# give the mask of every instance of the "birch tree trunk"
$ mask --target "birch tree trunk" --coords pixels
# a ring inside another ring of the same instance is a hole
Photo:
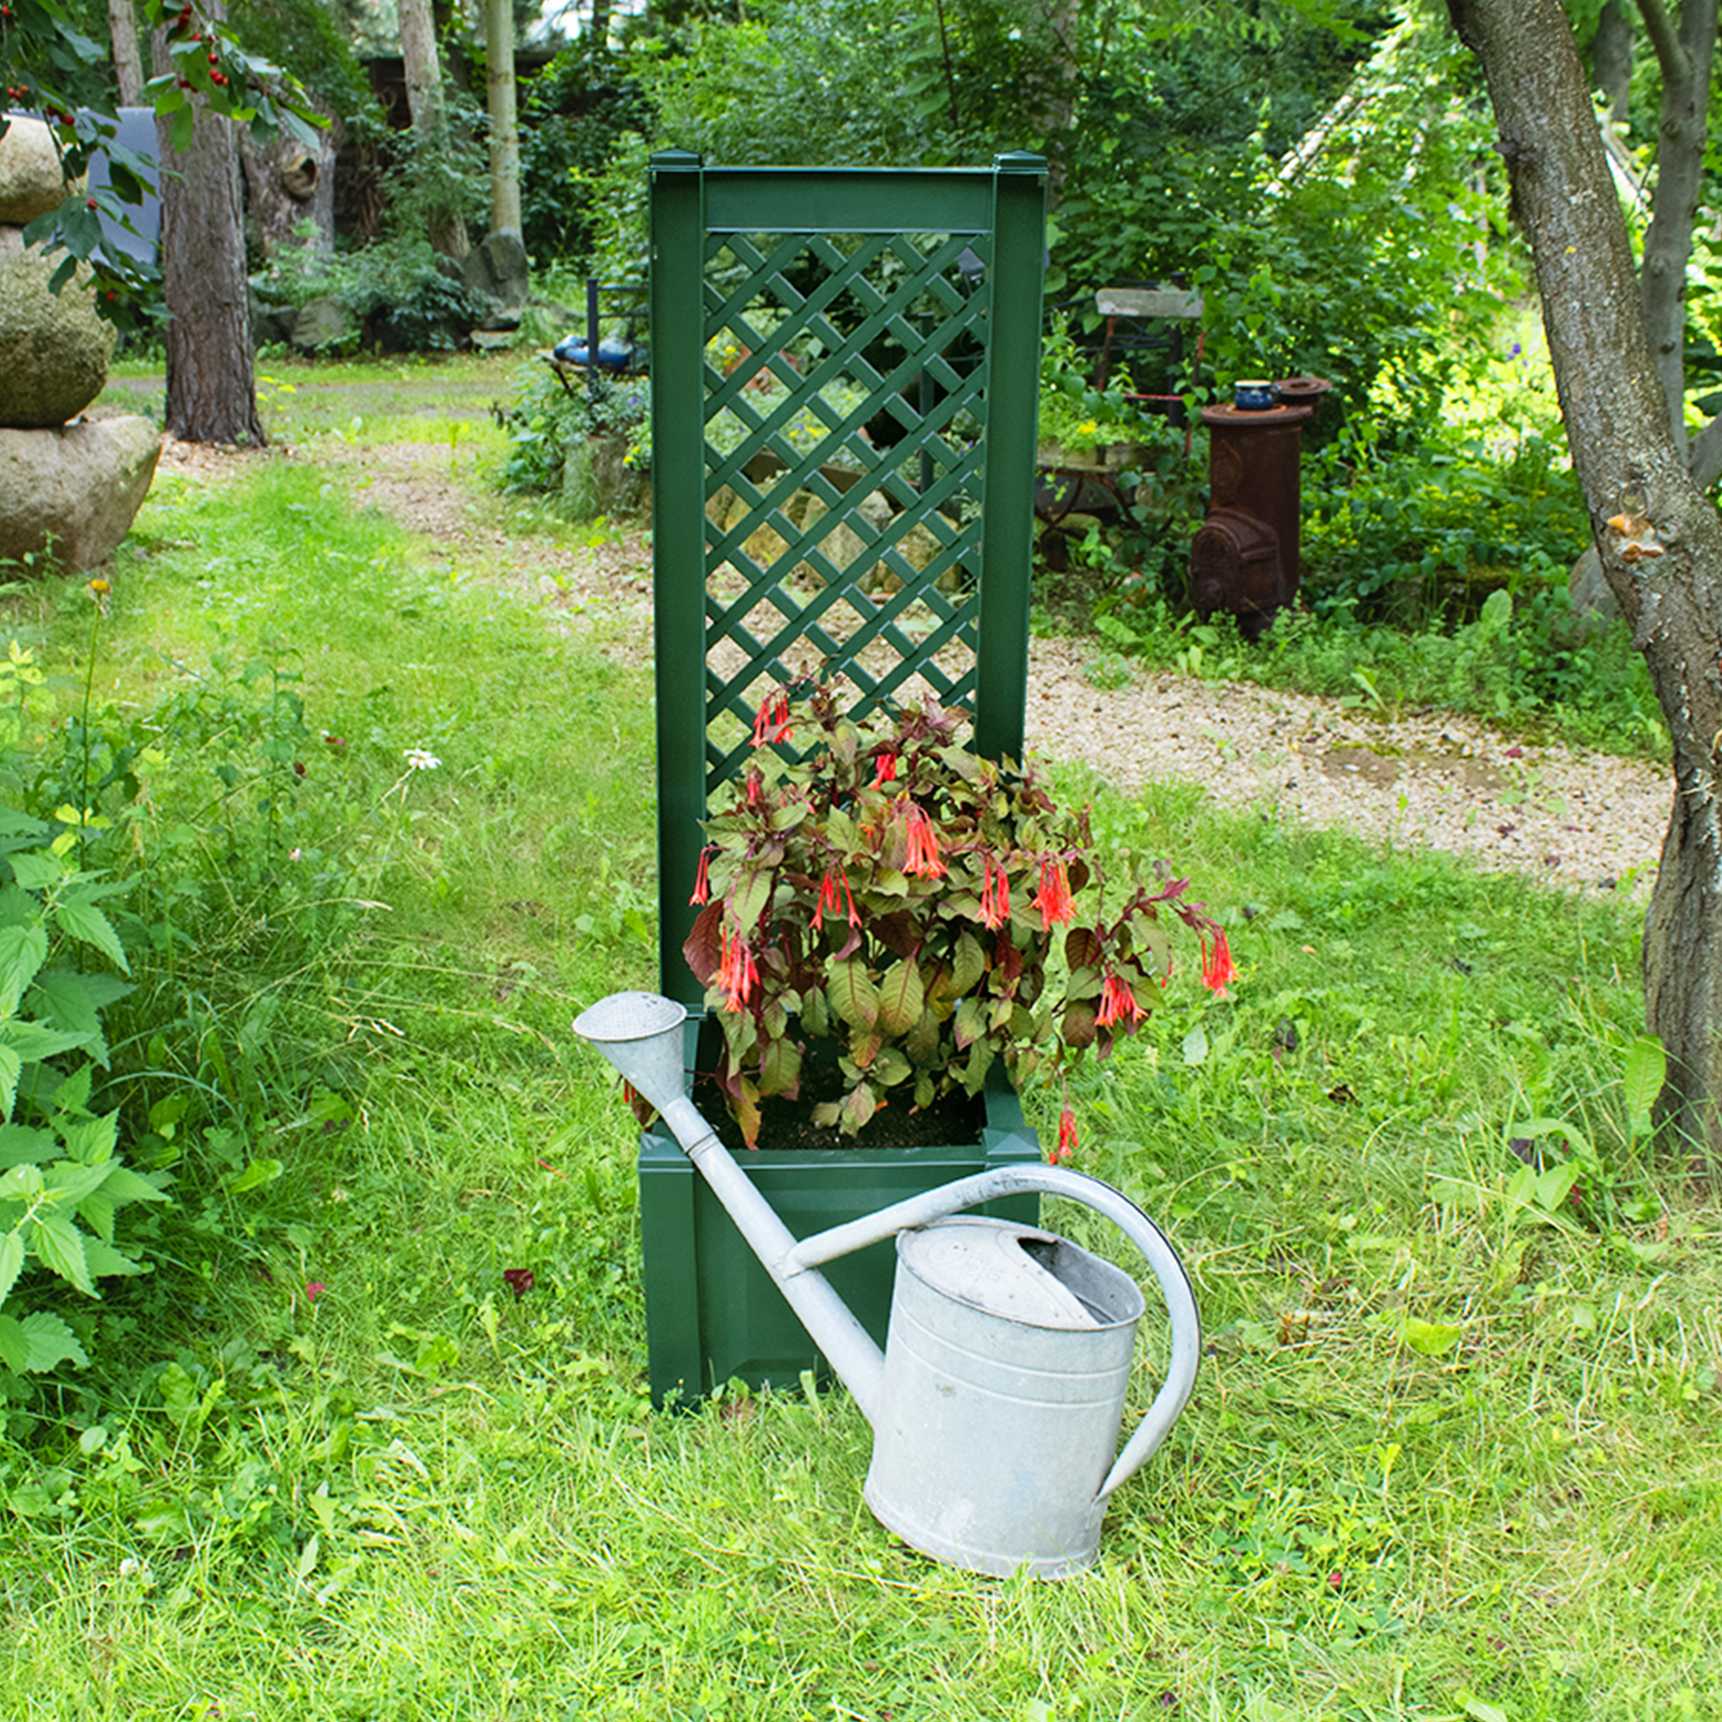
[[[512,0],[484,0],[488,101],[490,124],[491,231],[519,234],[522,228],[515,64],[515,36]]]
[[[1682,439],[1677,439],[1650,337],[1624,222],[1594,120],[1589,84],[1559,0],[1449,0],[1459,35],[1482,62],[1512,186],[1514,215],[1529,235],[1565,426],[1607,580],[1643,654],[1673,740],[1673,807],[1645,929],[1643,962],[1649,1024],[1667,1049],[1670,1069],[1658,1116],[1713,1154],[1722,1149],[1722,769],[1722,518],[1694,481]],[[1686,0],[1693,13],[1707,12],[1713,35],[1716,0]]]
[[[431,153],[442,147],[447,132],[436,29],[430,0],[398,0],[398,16],[410,115],[420,149]],[[435,214],[430,223],[429,239],[438,251],[452,258],[465,258],[470,248],[464,220],[455,210]]]
[[[120,106],[140,106],[144,79],[140,46],[133,0],[107,0],[111,44]]]

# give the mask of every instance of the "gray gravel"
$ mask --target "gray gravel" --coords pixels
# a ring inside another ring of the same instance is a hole
[[[1223,806],[1268,806],[1278,815],[1386,840],[1396,846],[1423,845],[1470,856],[1486,870],[1523,872],[1537,879],[1595,891],[1648,891],[1671,807],[1672,778],[1665,768],[1609,755],[1515,742],[1467,718],[1441,713],[1380,719],[1328,699],[1164,673],[1143,676],[1116,690],[1098,690],[1083,673],[1094,651],[1066,638],[1033,641],[1026,736],[1031,755],[1083,762],[1127,792],[1157,779],[1198,782]]]

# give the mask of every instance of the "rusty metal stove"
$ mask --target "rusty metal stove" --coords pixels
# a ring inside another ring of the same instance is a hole
[[[1192,604],[1203,617],[1222,610],[1236,614],[1245,637],[1258,637],[1276,610],[1291,602],[1299,584],[1300,470],[1302,430],[1314,415],[1314,405],[1330,386],[1324,378],[1288,378],[1275,385],[1279,406],[1249,411],[1230,404],[1207,407],[1199,416],[1210,433],[1210,503],[1207,518],[1193,540],[1190,562]]]

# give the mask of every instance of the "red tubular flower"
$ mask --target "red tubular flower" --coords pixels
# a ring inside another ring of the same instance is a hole
[[[763,792],[763,776],[756,768],[749,773],[746,782],[746,794],[747,804],[751,807],[758,807],[761,803]]]
[[[1204,985],[1221,997],[1225,997],[1228,984],[1237,977],[1225,931],[1214,925],[1210,937],[1202,938],[1202,979]]]
[[[709,845],[702,848],[699,856],[694,887],[689,901],[691,906],[703,906],[709,902],[709,860],[714,848]]]
[[[820,894],[814,917],[815,925],[822,926],[824,916],[828,913],[835,917],[844,914],[852,926],[859,927],[861,923],[845,871],[839,865],[827,868],[821,882]]]
[[[984,858],[984,880],[980,903],[980,920],[990,930],[997,930],[1009,921],[1011,910],[1009,880],[1005,869],[989,855]]]
[[[1104,977],[1101,1002],[1096,1018],[1096,1026],[1104,1028],[1122,1020],[1132,1028],[1146,1017],[1129,985],[1112,970]]]
[[[897,775],[897,755],[894,750],[888,749],[876,756],[873,787],[896,781]]]
[[[753,747],[792,739],[788,697],[781,690],[767,695],[758,708],[752,737]]]
[[[1047,1157],[1052,1164],[1070,1160],[1080,1144],[1076,1120],[1073,1111],[1067,1103],[1061,1110],[1057,1143]]]
[[[1067,924],[1073,919],[1074,911],[1065,864],[1062,860],[1049,859],[1042,861],[1039,885],[1034,904],[1043,916],[1043,930],[1049,931],[1054,925]]]
[[[732,937],[725,931],[722,940],[718,985],[725,993],[723,1009],[730,1012],[740,1012],[745,1008],[759,982],[759,973],[751,951],[745,939]]]
[[[908,846],[908,854],[903,870],[907,875],[934,878],[945,876],[947,870],[940,857],[936,834],[926,811],[917,803],[909,801],[905,815]]]

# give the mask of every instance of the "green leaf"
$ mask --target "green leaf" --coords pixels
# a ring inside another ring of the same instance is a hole
[[[1465,1700],[1464,1715],[1471,1722],[1511,1722],[1505,1711],[1474,1696],[1468,1694]],[[1494,595],[1505,595],[1504,592]]]
[[[965,1049],[981,1038],[986,1030],[985,1010],[980,1000],[974,997],[965,997],[959,1002],[954,1019],[954,1040],[959,1051]]]
[[[166,1202],[171,1200],[161,1189],[140,1174],[124,1166],[116,1166],[111,1171],[102,1187],[102,1194],[117,1204],[133,1201]]]
[[[25,1318],[20,1325],[27,1350],[26,1368],[32,1372],[43,1372],[63,1362],[70,1362],[81,1367],[87,1366],[89,1360],[69,1326],[61,1317],[45,1312],[38,1312]]]
[[[870,1086],[866,1083],[861,1083],[847,1095],[842,1103],[840,1119],[840,1128],[844,1134],[854,1135],[869,1121],[877,1109],[877,1102]]]
[[[729,897],[729,907],[736,925],[744,936],[751,934],[770,899],[773,888],[773,876],[768,872],[756,870],[747,874],[737,882]]]
[[[904,1081],[910,1076],[912,1068],[909,1060],[902,1050],[894,1046],[886,1046],[880,1052],[870,1070],[870,1078],[882,1087],[891,1087]]]
[[[1197,1024],[1186,1036],[1182,1043],[1182,1054],[1185,1065],[1193,1067],[1201,1065],[1206,1059],[1209,1053],[1209,1041],[1202,1024]]]
[[[40,969],[47,956],[47,934],[40,924],[24,926],[0,926],[0,1018],[13,1016],[24,993]]]
[[[17,1086],[22,1072],[22,1061],[16,1050],[8,1046],[0,1045],[0,1120],[10,1120],[16,1097]]]
[[[1553,1212],[1566,1202],[1583,1169],[1576,1160],[1570,1160],[1545,1170],[1537,1176],[1535,1184],[1535,1200],[1545,1211]]]
[[[871,1028],[879,1017],[879,993],[863,962],[858,959],[839,961],[833,959],[827,963],[827,995],[831,1008],[840,1019],[852,1027]]]
[[[40,1167],[32,1163],[24,1163],[13,1167],[0,1177],[0,1200],[29,1200],[41,1194],[44,1187],[44,1179]]]
[[[135,1276],[145,1271],[141,1264],[122,1254],[100,1238],[86,1236],[83,1240],[86,1261],[91,1277]]]
[[[878,995],[877,1024],[888,1035],[906,1034],[920,1019],[924,1006],[924,988],[916,963],[902,958],[886,971],[880,983]]]
[[[14,1374],[23,1374],[29,1367],[29,1345],[22,1324],[11,1316],[0,1314],[0,1363]]]
[[[283,1162],[278,1159],[263,1158],[250,1161],[243,1170],[228,1181],[226,1186],[230,1194],[242,1194],[278,1179],[284,1169]]]
[[[117,1140],[118,1112],[99,1117],[80,1119],[60,1126],[68,1157],[85,1165],[96,1166],[111,1160]]]
[[[131,973],[123,948],[116,932],[103,912],[92,904],[76,902],[62,902],[54,909],[54,918],[62,930],[73,939],[98,949],[124,973]]]
[[[23,1164],[45,1162],[58,1157],[59,1149],[52,1136],[44,1131],[13,1124],[0,1126],[0,1169],[17,1167]]]
[[[93,1037],[90,1033],[53,1028],[43,1023],[15,1019],[0,1022],[0,1043],[11,1047],[25,1063],[36,1063],[89,1044]]]
[[[0,1241],[0,1304],[4,1304],[22,1269],[24,1258],[24,1245],[21,1227],[13,1227]]]
[[[972,934],[964,932],[958,938],[953,957],[953,968],[949,986],[951,996],[960,997],[968,993],[981,977],[985,968],[984,952],[979,942]]]
[[[45,1189],[49,1198],[62,1208],[71,1208],[101,1187],[116,1168],[113,1162],[88,1165],[68,1160],[59,1160],[45,1169],[44,1177]]]
[[[1652,1110],[1666,1080],[1667,1058],[1661,1042],[1654,1037],[1640,1036],[1628,1047],[1623,1072],[1623,1084],[1627,1108],[1633,1135],[1643,1135],[1649,1130]]]
[[[38,1212],[32,1223],[30,1242],[32,1253],[48,1269],[89,1295],[95,1295],[95,1289],[88,1270],[82,1235],[66,1215],[52,1212]]]
[[[770,1040],[763,1050],[759,1090],[762,1096],[782,1095],[795,1090],[799,1081],[802,1055],[799,1046],[786,1038]]]
[[[43,890],[58,882],[65,875],[66,863],[49,849],[15,853],[8,858],[18,885],[30,890]]]
[[[1460,1324],[1433,1322],[1406,1316],[1401,1325],[1401,1339],[1413,1350],[1425,1356],[1439,1356],[1451,1350],[1459,1343],[1463,1330]]]

